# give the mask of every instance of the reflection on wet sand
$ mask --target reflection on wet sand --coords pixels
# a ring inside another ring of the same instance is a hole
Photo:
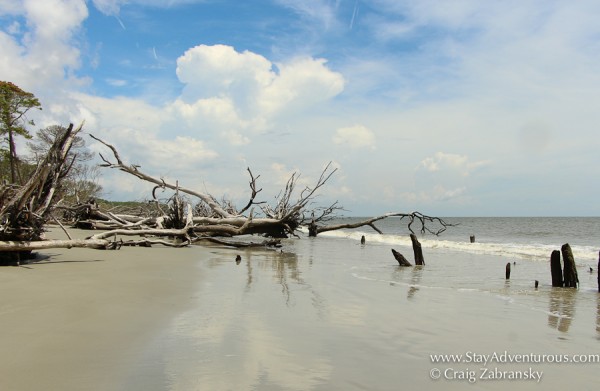
[[[392,281],[403,282],[406,274],[410,269],[410,277],[409,288],[407,294],[407,298],[409,299],[413,298],[415,294],[419,291],[419,287],[423,274],[424,266],[420,265],[416,265],[412,267],[398,266],[394,269],[392,276]]]
[[[144,358],[135,379],[148,378],[147,384],[164,384],[164,389],[179,390],[229,389],[280,390],[391,390],[400,389],[463,389],[464,383],[432,382],[428,375],[432,364],[426,357],[442,348],[444,353],[456,353],[469,349],[489,352],[502,350],[580,353],[588,351],[590,334],[600,340],[600,299],[581,290],[541,288],[535,291],[530,281],[487,278],[497,266],[483,260],[470,263],[457,257],[445,262],[446,254],[441,255],[426,267],[401,268],[389,261],[388,249],[371,246],[350,248],[344,241],[317,242],[309,239],[293,247],[296,251],[283,253],[279,251],[214,249],[213,255],[198,262],[202,277],[194,296],[192,308],[174,319],[169,328]],[[582,366],[553,366],[544,382],[555,385],[555,378],[570,378],[573,371],[580,377],[590,370]],[[472,275],[465,277],[460,269],[469,267]],[[497,382],[491,389],[506,387],[507,382]],[[579,317],[584,323],[572,320],[576,310]],[[240,265],[235,264],[236,253],[241,255]],[[593,324],[598,328],[597,334],[590,329]]]
[[[287,306],[290,300],[290,290],[288,282],[288,278],[300,285],[304,284],[300,276],[301,274],[298,268],[298,259],[296,254],[292,253],[274,252],[260,255],[254,258],[250,251],[245,258],[247,270],[246,291],[249,291],[254,280],[254,275],[253,263],[262,271],[272,271],[274,280],[282,287],[282,293],[285,298]]]
[[[173,329],[180,344],[163,356],[165,374],[170,380],[169,388],[175,390],[210,389],[274,389],[309,390],[327,382],[331,375],[333,368],[330,358],[318,356],[323,342],[320,335],[297,342],[292,326],[318,319],[325,301],[301,278],[297,255],[289,253],[253,251],[242,254],[242,275],[234,273],[222,263],[202,290],[199,307],[176,319]],[[284,299],[283,304],[279,295],[273,295],[273,286],[280,286]],[[185,357],[205,357],[201,364]]]
[[[412,267],[411,280],[411,285],[409,289],[407,294],[407,298],[411,299],[418,290],[419,290],[418,286],[420,283],[422,276],[423,270],[423,266],[419,265]]]
[[[558,288],[554,287],[550,289],[549,300],[549,308],[548,325],[553,328],[565,333],[568,332],[574,317],[577,289],[567,288]]]

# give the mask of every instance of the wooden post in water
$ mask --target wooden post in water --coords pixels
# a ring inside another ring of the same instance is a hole
[[[567,243],[561,247],[561,251],[563,259],[564,265],[563,273],[564,287],[570,287],[577,288],[578,282],[579,284],[578,276],[574,259],[570,245]]]
[[[535,285],[535,289],[538,289],[539,283],[538,279],[537,281],[536,279],[534,285]]]
[[[317,226],[313,219],[310,224],[308,226],[309,237],[316,237],[317,235]]]
[[[551,263],[552,286],[555,287],[563,287],[563,275],[561,263],[561,258],[560,251],[554,250],[551,254],[550,265]]]
[[[366,241],[364,234],[363,236],[362,234],[361,240],[361,244],[364,245]]]
[[[507,281],[508,280],[510,279],[511,269],[511,265],[509,261],[506,265],[505,276]]]
[[[471,235],[470,238],[470,243],[475,243],[475,235]]]
[[[412,266],[412,264],[400,253],[393,249],[391,250],[394,257],[398,262],[399,264],[399,266]]]
[[[411,234],[410,236],[412,244],[414,254],[415,264],[418,265],[425,265],[422,249],[422,247],[415,234]]]

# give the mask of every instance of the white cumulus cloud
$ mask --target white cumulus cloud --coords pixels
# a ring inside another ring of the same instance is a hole
[[[347,146],[351,148],[366,148],[375,149],[375,134],[368,128],[362,125],[353,125],[355,126],[341,128],[337,129],[332,139],[333,143],[337,145]]]
[[[237,52],[233,47],[225,45],[199,45],[186,51],[177,61],[177,76],[185,86],[181,97],[173,103],[172,108],[190,123],[200,123],[220,132],[223,137],[238,145],[249,143],[249,135],[263,132],[277,115],[306,109],[334,97],[343,91],[345,81],[342,75],[329,69],[324,60],[309,57],[292,59],[286,62],[275,64],[263,56],[249,51]]]
[[[422,160],[420,167],[429,172],[435,172],[443,170],[451,171],[463,176],[468,176],[472,170],[489,163],[488,161],[471,162],[467,156],[440,152],[437,152],[433,157],[429,157]]]

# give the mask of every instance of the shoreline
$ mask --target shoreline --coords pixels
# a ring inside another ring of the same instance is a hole
[[[43,259],[17,267],[0,267],[0,346],[2,350],[0,357],[0,386],[4,389],[32,390],[37,389],[119,389],[128,376],[131,362],[142,355],[147,345],[170,324],[173,318],[190,307],[202,276],[198,263],[209,251],[207,247],[184,248],[175,250],[158,246],[150,248],[125,247],[117,251],[85,249],[59,249],[39,251]],[[48,232],[48,237],[61,237],[65,234],[58,229]]]
[[[574,356],[595,354],[600,335],[600,295],[590,288],[595,275],[581,273],[581,289],[550,287],[548,265],[534,261],[517,261],[510,280],[504,278],[505,257],[449,252],[442,248],[427,250],[425,267],[401,268],[390,254],[388,245],[322,238],[286,241],[284,251],[195,246],[177,249],[156,246],[151,249],[127,246],[117,251],[78,249],[41,252],[51,257],[28,266],[0,268],[0,292],[5,298],[0,305],[1,389],[119,390],[146,389],[168,390],[233,389],[348,390],[370,389],[396,390],[401,382],[404,387],[449,390],[464,389],[465,380],[457,377],[434,378],[432,370],[476,371],[483,369],[524,373],[529,369],[543,374],[542,382],[554,388],[593,383],[596,361],[577,364],[503,362],[488,366],[471,363],[433,363],[431,354],[488,354]],[[519,389],[537,389],[538,383],[520,380],[481,379],[486,389],[501,390],[512,384]],[[398,367],[414,375],[409,377],[398,373]],[[61,237],[65,234],[54,229],[51,235]],[[87,235],[90,231],[74,231],[75,235]],[[543,282],[535,289],[532,279]],[[411,247],[398,247],[400,251],[409,252]]]

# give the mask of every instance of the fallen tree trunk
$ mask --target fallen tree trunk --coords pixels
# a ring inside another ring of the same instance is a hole
[[[83,123],[74,130],[72,123],[61,136],[57,137],[44,158],[38,165],[25,184],[21,186],[11,185],[2,189],[2,196],[0,202],[0,241],[5,242],[5,246],[0,251],[0,258],[4,262],[10,262],[12,256],[16,261],[21,258],[20,252],[27,253],[31,251],[30,246],[25,246],[23,242],[36,242],[42,239],[45,225],[62,187],[62,181],[68,174],[75,160],[69,161],[69,152],[75,138],[82,127]]]
[[[280,240],[275,239],[265,240],[261,242],[250,242],[238,241],[226,240],[213,237],[203,237],[194,240],[194,243],[205,241],[226,246],[230,247],[241,248],[258,248],[262,247],[271,248],[277,248],[282,247]]]
[[[83,239],[24,241],[0,241],[0,251],[9,252],[29,251],[56,248],[82,248],[105,249],[113,249],[118,248],[122,245],[138,245],[142,243],[152,244],[157,243],[175,247],[179,247],[191,244],[193,232],[191,227],[180,229],[140,229],[136,230],[118,229],[102,232]],[[179,242],[154,241],[146,239],[130,242],[117,241],[117,236],[143,236],[166,237],[174,238],[179,240]],[[113,240],[108,239],[113,238]]]
[[[112,163],[107,160],[100,154],[105,163],[100,166],[111,168],[115,168],[139,178],[143,180],[154,184],[161,188],[166,188],[179,191],[199,198],[208,205],[209,205],[211,209],[221,217],[233,217],[234,215],[224,209],[214,198],[207,194],[202,193],[182,187],[177,184],[171,184],[161,179],[157,179],[145,174],[139,170],[139,166],[124,164],[117,151],[113,146],[90,134],[89,136],[111,149],[116,160],[116,163]]]
[[[71,239],[69,240],[54,240],[32,241],[0,241],[0,251],[7,252],[31,251],[55,248],[82,248],[105,249],[109,248],[111,242],[105,239]]]
[[[255,185],[259,176],[254,176],[249,168],[251,196],[249,200],[240,211],[228,200],[217,201],[212,195],[192,190],[143,173],[137,165],[125,164],[113,146],[91,135],[91,137],[111,150],[114,158],[112,162],[100,155],[104,162],[101,166],[120,170],[137,178],[154,184],[152,205],[157,207],[153,215],[120,214],[109,210],[102,210],[92,198],[88,203],[71,207],[60,205],[55,199],[61,187],[61,181],[68,173],[75,159],[69,162],[67,157],[74,138],[82,126],[74,130],[72,124],[65,133],[56,139],[47,156],[24,187],[0,187],[0,239],[3,243],[0,252],[15,253],[37,249],[81,247],[96,248],[114,248],[131,245],[150,246],[157,243],[177,247],[190,244],[205,237],[229,237],[252,234],[257,234],[277,238],[296,236],[299,227],[307,225],[310,215],[309,234],[314,237],[319,233],[346,228],[356,228],[368,225],[381,234],[374,222],[394,216],[408,219],[408,229],[413,233],[412,224],[420,221],[420,231],[438,235],[451,225],[439,218],[427,216],[419,212],[407,213],[390,213],[355,223],[331,225],[318,225],[322,222],[331,220],[333,212],[341,208],[337,206],[337,201],[325,208],[318,207],[306,210],[316,196],[316,192],[325,184],[336,170],[328,163],[312,187],[307,186],[296,193],[299,175],[295,173],[291,175],[284,188],[276,198],[275,206],[254,199],[261,190]],[[101,229],[106,231],[84,239],[54,240],[41,240],[44,227],[51,210],[60,209],[65,219],[76,226],[89,229]],[[157,199],[156,190],[160,188],[174,190],[176,194],[166,203]],[[193,208],[179,193],[199,198],[200,202]],[[144,238],[125,242],[117,237],[138,235]],[[434,231],[429,227],[429,223],[437,223],[442,227]],[[148,239],[148,237],[175,238],[171,240]],[[418,263],[423,263],[422,256],[415,254]],[[253,205],[261,210],[255,217]]]
[[[419,212],[405,213],[394,212],[371,218],[359,222],[347,223],[318,226],[314,220],[308,226],[309,232],[309,236],[316,236],[320,233],[334,230],[345,229],[352,229],[365,226],[369,226],[374,230],[380,234],[384,233],[374,225],[375,222],[392,217],[400,217],[400,221],[405,218],[409,220],[407,227],[412,234],[415,234],[412,228],[412,224],[416,221],[421,222],[420,232],[423,233],[427,232],[437,236],[446,230],[451,224],[438,217],[433,217],[425,215]],[[427,226],[427,222],[432,223],[437,223],[441,226],[438,230],[434,231]]]

